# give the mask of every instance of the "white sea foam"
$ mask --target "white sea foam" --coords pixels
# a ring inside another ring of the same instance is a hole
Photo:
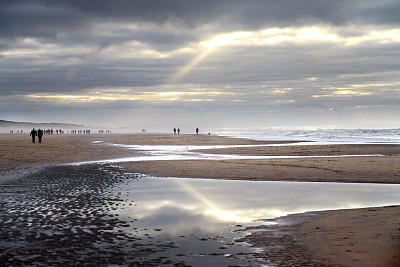
[[[219,135],[246,138],[258,140],[299,140],[316,141],[320,143],[389,143],[400,144],[400,128],[392,129],[342,129],[302,128],[298,129],[280,128],[220,128],[212,130],[212,132]]]

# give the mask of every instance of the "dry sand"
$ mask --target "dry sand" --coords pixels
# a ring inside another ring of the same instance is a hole
[[[363,145],[296,146],[280,146],[207,150],[207,153],[254,155],[305,155],[309,156],[328,155],[355,155],[380,154],[380,156],[360,157],[351,157],[278,159],[236,160],[200,160],[141,162],[125,163],[124,167],[135,171],[165,176],[258,180],[336,181],[349,182],[400,183],[400,145],[382,145],[365,144]],[[400,207],[386,207],[382,208],[351,210],[319,215],[293,228],[300,249],[296,250],[300,258],[304,257],[304,266],[399,266],[400,222]],[[27,134],[0,134],[0,173],[18,169],[62,163],[115,158],[137,155],[139,152],[102,144],[92,144],[93,140],[119,144],[178,145],[265,144],[277,142],[266,142],[201,135],[182,135],[178,136],[163,134],[116,134],[94,135],[62,135],[44,136],[42,144],[32,144]],[[256,235],[250,236],[250,241],[256,244],[260,240],[269,241],[268,234],[260,237]],[[291,265],[288,261],[282,265]],[[292,266],[297,265],[294,260]]]
[[[0,134],[0,173],[6,171],[32,167],[45,166],[54,164],[76,162],[90,160],[98,160],[122,157],[132,155],[133,151],[127,151],[117,147],[92,144],[91,142],[97,140],[107,140],[107,136],[97,135],[44,135],[41,145],[37,141],[33,144],[28,134]]]

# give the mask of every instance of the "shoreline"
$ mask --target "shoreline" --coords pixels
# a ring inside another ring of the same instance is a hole
[[[353,154],[367,154],[378,151],[382,157],[319,158],[301,159],[201,160],[134,162],[117,164],[129,170],[161,176],[200,178],[253,180],[331,182],[386,183],[393,184],[400,184],[400,175],[398,171],[398,162],[400,162],[400,146],[384,144],[326,145],[269,146],[246,148],[226,148],[201,151],[209,154],[256,155],[284,155]],[[295,237],[300,243],[302,253],[313,255],[309,260],[335,266],[360,266],[360,260],[369,259],[362,262],[362,266],[399,266],[399,258],[396,258],[400,249],[398,245],[400,237],[400,206],[368,209],[359,209],[340,211],[319,215],[304,223],[295,227]],[[261,141],[205,135],[184,135],[176,136],[169,134],[108,134],[44,136],[42,144],[32,144],[28,135],[0,134],[0,175],[4,177],[9,173],[22,172],[28,168],[37,168],[59,164],[93,160],[103,160],[120,157],[129,157],[143,155],[140,151],[132,150],[117,146],[105,145],[101,143],[94,144],[93,141],[101,141],[105,143],[149,145],[244,145],[277,144],[281,141]],[[325,247],[333,242],[329,237],[339,234],[338,224],[352,222],[355,228],[342,233],[342,240],[334,240],[337,245],[322,250],[312,244],[321,244]],[[350,247],[356,247],[367,242],[372,245],[390,243],[391,247],[378,255],[371,246],[355,253]],[[248,239],[253,244],[268,240],[268,234],[260,235],[256,234]],[[282,141],[286,145],[293,141]],[[367,238],[365,233],[373,234]],[[342,259],[351,259],[343,263]],[[355,255],[352,259],[348,254]],[[321,231],[323,225],[325,231]],[[392,242],[397,242],[394,246]]]
[[[273,223],[272,225],[250,227],[246,229],[252,233],[241,240],[247,242],[254,247],[261,249],[259,256],[268,263],[280,266],[316,266],[357,267],[361,266],[378,267],[393,267],[400,266],[400,258],[399,254],[400,246],[400,228],[400,206],[386,206],[382,207],[373,207],[354,209],[345,209],[308,212],[279,217],[265,221]]]

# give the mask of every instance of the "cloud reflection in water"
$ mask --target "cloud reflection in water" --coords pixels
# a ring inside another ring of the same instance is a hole
[[[133,193],[127,194],[137,205],[133,210],[118,210],[119,216],[130,216],[133,212],[139,223],[147,227],[160,228],[172,235],[185,232],[217,232],[222,230],[230,224],[249,224],[261,219],[268,219],[289,214],[311,211],[353,208],[399,204],[400,194],[400,185],[372,184],[313,183],[305,182],[276,182],[254,181],[237,181],[198,179],[170,178],[153,178],[147,177],[133,182],[126,186],[125,190]]]

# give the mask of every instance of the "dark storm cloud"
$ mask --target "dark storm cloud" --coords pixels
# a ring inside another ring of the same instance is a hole
[[[94,58],[80,64],[71,64],[71,66],[60,66],[56,67],[46,66],[41,67],[35,66],[35,61],[25,58],[7,62],[8,66],[20,66],[27,65],[26,68],[19,67],[18,69],[6,70],[0,71],[0,82],[1,86],[0,95],[15,95],[27,93],[52,92],[67,92],[71,93],[78,92],[86,88],[99,87],[120,87],[129,86],[133,87],[140,86],[155,86],[165,81],[168,70],[161,71],[157,61],[152,60],[140,59],[135,60],[134,65],[131,62],[120,60],[116,66],[109,62]],[[66,58],[60,57],[58,58],[54,57],[51,60],[55,62],[62,62]]]
[[[58,7],[49,7],[38,1],[12,1],[1,4],[0,8],[0,29],[3,38],[28,37],[53,38],[60,32],[67,30],[74,30],[88,26],[88,21],[80,14],[64,8]]]
[[[121,0],[109,1],[105,0],[91,1],[78,0],[74,1],[44,1],[3,1],[0,10],[0,27],[3,37],[22,37],[26,36],[50,38],[55,38],[59,32],[90,29],[93,23],[104,21],[147,23],[155,25],[172,25],[178,28],[194,29],[208,31],[201,27],[212,25],[210,29],[218,31],[256,29],[267,27],[299,26],[311,24],[324,24],[341,25],[350,23],[357,24],[400,24],[400,1],[368,1],[358,0],[348,1],[342,0],[332,1],[310,0],[253,1],[225,0],[220,1],[210,0],[197,1],[179,0],[157,0],[137,1]],[[162,37],[151,37],[157,39]],[[173,38],[177,36],[169,36]]]
[[[282,24],[293,25],[293,23],[303,23],[319,21],[331,24],[340,24],[359,21],[374,23],[394,23],[399,24],[400,5],[399,1],[341,0],[334,1],[322,0],[284,0],[276,1],[256,0],[252,1],[228,0],[217,1],[213,0],[194,1],[182,0],[154,0],[140,1],[118,0],[114,1],[98,0],[94,5],[93,1],[85,1],[76,0],[72,1],[45,1],[48,6],[65,6],[91,16],[112,19],[125,19],[135,21],[144,21],[162,24],[173,21],[189,26],[196,26],[221,18],[231,17],[227,22],[239,21],[239,24],[244,24],[263,26],[268,25],[282,26]]]

